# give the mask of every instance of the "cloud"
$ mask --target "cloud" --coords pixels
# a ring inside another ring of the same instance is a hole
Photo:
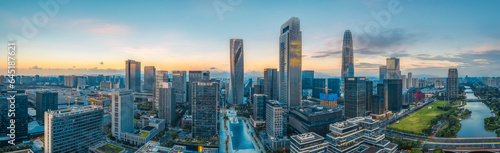
[[[100,62],[100,65],[104,65],[104,63],[102,62]]]
[[[409,32],[408,30],[401,28],[394,28],[390,29],[386,28],[387,29],[383,29],[376,35],[369,33],[358,33],[354,32],[355,37],[354,40],[355,42],[353,47],[357,50],[364,50],[368,51],[373,50],[379,51],[394,52],[405,50],[408,46],[413,44],[422,38],[423,35],[421,34]],[[365,38],[365,34],[368,38],[369,43],[365,44],[360,44],[356,43],[356,38]]]
[[[216,67],[212,67],[210,68],[211,70],[218,69]]]
[[[324,51],[316,52],[316,55],[311,56],[311,58],[322,58],[331,56],[338,55],[342,53],[342,51],[335,51],[329,50],[331,51]]]
[[[130,30],[129,26],[123,25],[105,24],[101,24],[103,25],[99,25],[90,29],[90,33],[91,32],[99,34],[119,34],[128,33]]]
[[[38,67],[36,64],[35,66],[28,68],[31,69],[40,69],[40,70],[44,68]]]
[[[381,64],[366,63],[358,63],[360,64],[356,64],[355,67],[355,68],[366,69],[378,69],[380,65]]]

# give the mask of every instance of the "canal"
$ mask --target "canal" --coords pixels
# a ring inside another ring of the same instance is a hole
[[[462,126],[460,130],[457,134],[457,138],[478,137],[496,137],[496,133],[493,131],[487,131],[484,127],[484,118],[489,117],[495,115],[493,114],[492,114],[488,106],[485,104],[481,102],[467,102],[467,105],[463,107],[468,110],[472,111],[472,113],[470,117],[461,121]],[[465,91],[467,99],[477,99],[477,98],[469,87]]]

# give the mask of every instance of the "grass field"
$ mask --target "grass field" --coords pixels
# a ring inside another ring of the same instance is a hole
[[[123,149],[123,148],[113,145],[110,144],[106,144],[98,148],[97,149],[102,151],[106,153],[118,153],[122,151]]]
[[[431,104],[430,104],[416,112],[405,118],[399,121],[399,123],[395,123],[390,126],[389,125],[389,129],[393,129],[399,131],[421,135],[425,134],[421,131],[424,129],[431,126],[431,120],[435,117],[443,113],[445,113],[445,111],[438,109],[437,106],[443,106],[445,103],[445,101],[436,101]],[[433,107],[429,110],[428,107]]]

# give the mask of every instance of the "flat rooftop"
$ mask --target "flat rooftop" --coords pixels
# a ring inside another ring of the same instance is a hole
[[[290,136],[292,137],[290,138],[297,142],[301,144],[304,143],[316,141],[320,140],[324,140],[325,138],[319,135],[314,132],[308,132],[310,133],[305,133],[297,135]]]
[[[292,108],[292,109],[297,111],[307,116],[315,116],[320,115],[329,114],[340,111],[342,110],[330,107],[319,105],[312,105],[310,106],[304,106],[296,107]]]

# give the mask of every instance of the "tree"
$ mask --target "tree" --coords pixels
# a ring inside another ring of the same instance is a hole
[[[433,153],[444,153],[443,149],[441,148],[438,148],[434,149]]]
[[[173,131],[170,133],[170,136],[174,139],[176,139],[178,136],[177,132]]]
[[[427,153],[429,151],[428,147],[424,145],[422,149],[422,152]]]
[[[411,151],[411,153],[422,153],[422,151],[420,149],[416,148],[412,148]]]

